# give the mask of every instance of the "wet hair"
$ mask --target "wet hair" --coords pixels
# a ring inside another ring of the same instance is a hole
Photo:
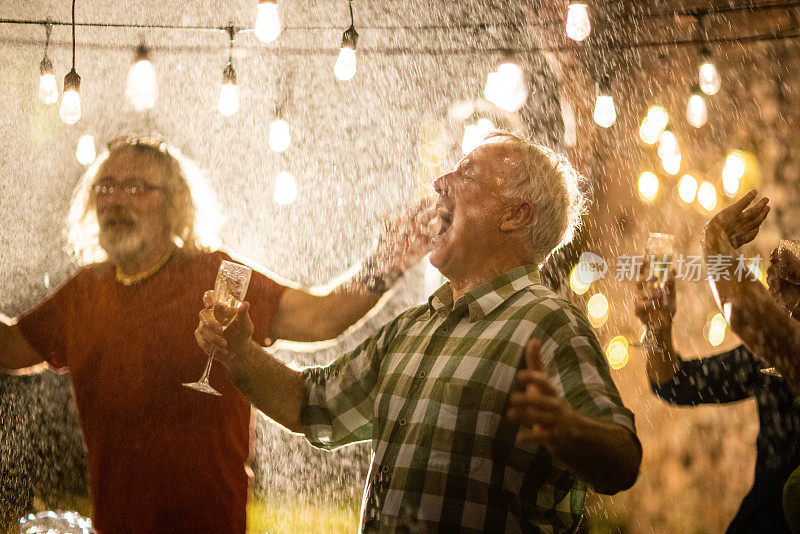
[[[566,157],[545,146],[536,143],[511,132],[497,130],[489,133],[484,143],[501,143],[519,152],[522,156],[522,164],[518,170],[511,172],[509,182],[505,187],[504,196],[508,199],[529,202],[534,208],[535,214],[529,226],[528,247],[536,262],[541,264],[554,252],[571,241],[580,226],[582,214],[586,211],[586,196],[580,191],[585,178],[573,168]]]
[[[213,194],[206,184],[198,167],[178,150],[159,138],[151,137],[127,138],[113,140],[108,146],[108,150],[101,154],[83,175],[73,194],[68,219],[68,237],[69,247],[79,264],[86,264],[104,260],[107,256],[98,239],[99,229],[93,185],[102,166],[109,158],[124,151],[131,150],[138,156],[151,159],[164,169],[164,191],[170,236],[177,245],[189,253],[218,247],[218,232],[221,225],[221,216]]]

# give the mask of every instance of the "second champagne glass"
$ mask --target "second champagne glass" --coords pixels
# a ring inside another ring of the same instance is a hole
[[[214,313],[215,317],[225,329],[232,323],[238,309],[245,297],[250,280],[252,271],[249,267],[223,259],[218,272],[214,289]],[[182,384],[185,386],[202,392],[220,396],[221,394],[209,385],[209,376],[213,360],[214,350],[209,357],[204,371],[200,379],[196,382]]]
[[[649,233],[645,251],[650,263],[650,274],[655,275],[658,280],[659,285],[663,286],[668,277],[669,270],[673,261],[675,236],[670,234],[660,233]]]

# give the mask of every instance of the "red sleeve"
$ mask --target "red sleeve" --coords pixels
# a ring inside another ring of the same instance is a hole
[[[61,368],[68,365],[67,350],[64,333],[68,325],[72,323],[70,317],[75,308],[75,289],[79,274],[73,277],[40,304],[20,317],[17,324],[26,341],[52,366],[56,368]]]

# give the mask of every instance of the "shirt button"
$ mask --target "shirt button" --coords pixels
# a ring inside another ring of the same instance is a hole
[[[427,373],[423,370],[418,373],[418,377],[421,379],[424,379],[427,375]]]
[[[398,423],[401,427],[405,425],[407,421],[406,420],[405,418],[401,418]]]
[[[444,334],[448,334],[450,329],[445,327],[440,329],[440,332]]]
[[[389,471],[389,467],[388,466],[384,466],[381,468],[381,472],[386,473],[390,472]]]

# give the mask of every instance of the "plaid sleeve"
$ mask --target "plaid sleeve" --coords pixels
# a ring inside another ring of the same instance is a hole
[[[553,384],[570,405],[583,414],[598,418],[609,419],[635,432],[634,417],[632,412],[623,405],[620,394],[610,375],[610,370],[599,343],[587,319],[580,311],[569,303],[551,300],[542,303],[552,308],[539,323],[538,334],[541,340],[541,357],[544,369]]]
[[[352,443],[371,439],[375,394],[385,349],[394,337],[400,317],[384,326],[352,351],[338,358],[329,365],[304,368],[307,397],[301,412],[301,420],[306,438],[313,446],[330,450]]]

